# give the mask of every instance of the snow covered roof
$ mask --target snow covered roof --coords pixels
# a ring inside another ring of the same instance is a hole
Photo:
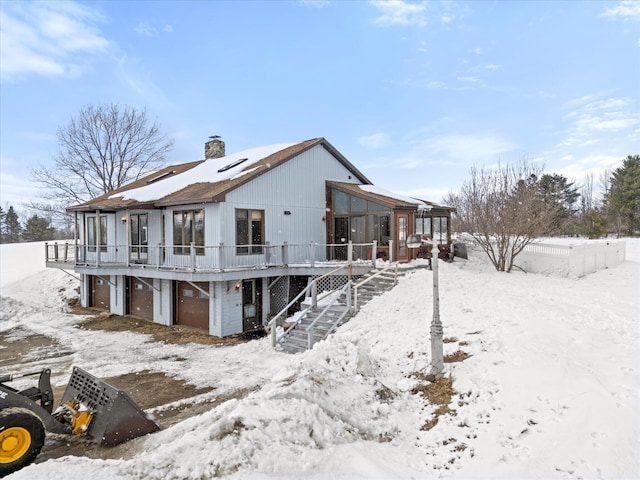
[[[368,179],[360,172],[328,142],[323,138],[316,138],[297,143],[282,143],[250,149],[217,158],[170,166],[92,200],[84,204],[69,208],[70,211],[83,211],[99,209],[145,208],[206,202],[224,201],[225,194],[241,185],[317,145],[321,145],[335,157],[348,169],[352,172],[355,178],[364,183],[370,183]]]
[[[371,184],[365,184],[361,185],[341,182],[328,182],[330,186],[335,187],[339,189],[361,197],[365,197],[370,200],[395,208],[400,208],[404,207],[414,209],[421,211],[429,211],[433,209],[452,210],[448,207],[442,206],[434,203],[406,196],[393,192],[384,189]]]

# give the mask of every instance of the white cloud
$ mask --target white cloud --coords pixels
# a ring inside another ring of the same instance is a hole
[[[137,34],[149,37],[153,37],[157,35],[159,30],[154,26],[146,22],[140,22],[133,30]],[[160,30],[167,33],[173,32],[173,28],[170,24],[165,24]]]
[[[357,141],[361,145],[369,149],[378,149],[388,145],[389,143],[389,138],[388,134],[384,133],[376,133],[371,135],[363,136],[359,137]]]
[[[620,17],[625,20],[636,21],[640,21],[640,2],[636,0],[624,0],[613,6],[605,8],[605,9],[602,15],[606,16],[615,17]]]
[[[512,151],[517,147],[509,141],[490,133],[486,134],[481,134],[452,134],[433,137],[419,142],[415,149],[417,151],[425,154],[434,159],[458,162],[479,161],[487,162],[496,160],[499,155]]]
[[[491,70],[495,70],[503,67],[503,65],[495,64],[489,64],[484,66],[484,69]]]
[[[609,98],[599,99],[597,94],[590,94],[568,101],[566,106],[573,109],[563,117],[572,123],[564,133],[568,136],[559,144],[563,146],[591,143],[595,140],[594,136],[604,133],[624,132],[636,128],[640,123],[640,117],[634,100],[626,97],[618,98]]]
[[[402,0],[374,0],[369,3],[376,8],[381,14],[381,15],[373,19],[373,23],[385,26],[403,25],[404,26],[424,26],[427,24],[425,16],[426,7],[425,4],[418,4],[408,3]]]
[[[323,8],[329,6],[334,2],[330,0],[298,0],[298,2],[304,5],[313,7],[318,8]]]
[[[134,32],[140,35],[151,37],[155,35],[157,31],[156,31],[155,27],[152,26],[145,22],[141,22],[134,28]]]
[[[91,61],[93,56],[106,54],[112,45],[96,26],[105,20],[100,11],[92,7],[70,2],[55,3],[39,2],[4,2],[0,14],[1,29],[0,34],[0,70],[4,78],[26,74],[32,74],[50,76],[73,76],[84,70]]]
[[[476,77],[458,77],[456,78],[458,81],[465,82],[475,83],[479,83],[482,81]]]
[[[144,99],[147,104],[152,105],[156,107],[170,103],[170,101],[159,87],[153,82],[150,72],[144,70],[140,63],[134,60],[129,60],[126,54],[117,60],[116,70],[116,74],[120,80]]]

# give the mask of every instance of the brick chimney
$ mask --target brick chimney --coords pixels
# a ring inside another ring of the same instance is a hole
[[[225,156],[225,143],[217,135],[215,136],[211,136],[209,141],[205,142],[205,159],[211,159],[223,157]]]

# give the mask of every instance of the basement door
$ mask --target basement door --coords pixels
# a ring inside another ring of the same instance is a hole
[[[242,285],[243,313],[243,332],[252,331],[262,328],[262,279],[250,279],[248,280],[243,280]]]
[[[176,324],[188,326],[209,331],[209,297],[203,293],[188,282],[178,282],[176,284]],[[193,282],[205,292],[209,291],[209,282]]]
[[[108,310],[110,309],[110,286],[108,282],[104,279],[96,276],[91,276],[91,306],[94,307],[103,309]]]
[[[144,282],[139,279],[133,277],[129,277],[129,287],[128,291],[129,297],[129,314],[150,320],[153,320],[153,288],[148,285],[153,285],[153,279],[145,278]]]

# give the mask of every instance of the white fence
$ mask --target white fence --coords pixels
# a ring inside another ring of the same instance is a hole
[[[626,260],[625,251],[626,245],[624,239],[615,241],[598,241],[582,244],[569,245],[546,243],[536,243],[530,244],[515,258],[514,265],[529,273],[535,273],[550,274],[567,277],[581,277],[600,270],[615,267]],[[473,251],[476,257],[489,261],[488,257],[478,246],[474,246]]]

